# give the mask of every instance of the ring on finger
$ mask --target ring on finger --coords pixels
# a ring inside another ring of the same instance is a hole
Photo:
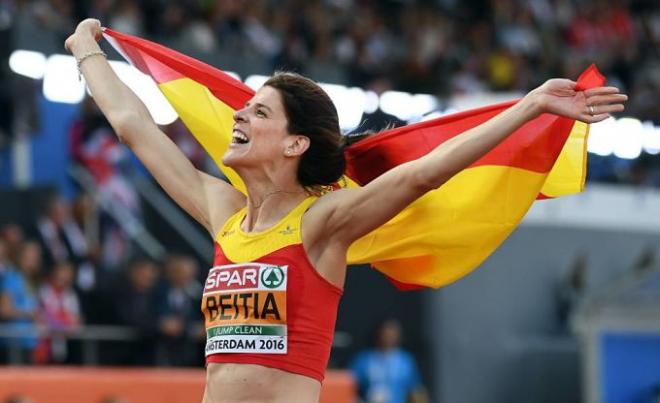
[[[588,111],[591,116],[594,116],[595,114],[595,109],[593,105],[590,105],[586,108],[588,108]]]

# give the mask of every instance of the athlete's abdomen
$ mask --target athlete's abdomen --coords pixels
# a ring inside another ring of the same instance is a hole
[[[255,402],[270,402],[313,403],[318,402],[320,393],[321,383],[311,378],[272,368],[251,364],[209,363],[207,367],[206,384],[204,403]]]

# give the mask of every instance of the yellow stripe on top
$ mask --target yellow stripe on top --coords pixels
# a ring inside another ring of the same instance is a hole
[[[227,220],[222,229],[216,236],[215,240],[221,247],[223,252],[228,259],[235,263],[251,262],[273,252],[288,246],[302,243],[301,227],[303,215],[313,203],[317,200],[317,196],[310,196],[293,209],[275,225],[264,231],[251,233],[244,232],[240,227],[247,213],[247,209],[243,208]]]

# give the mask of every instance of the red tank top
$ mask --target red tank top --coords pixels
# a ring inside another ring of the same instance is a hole
[[[306,376],[322,382],[329,357],[333,337],[338,304],[343,291],[321,277],[309,261],[302,245],[301,230],[302,215],[317,198],[309,197],[269,230],[257,233],[244,233],[239,226],[247,214],[244,208],[229,219],[215,239],[215,255],[214,266],[209,272],[205,285],[202,303],[207,335],[206,363],[233,363],[256,364]]]

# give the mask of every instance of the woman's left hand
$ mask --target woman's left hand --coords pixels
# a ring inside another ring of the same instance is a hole
[[[583,91],[575,91],[576,82],[566,79],[550,79],[527,95],[532,98],[540,113],[550,113],[582,121],[586,123],[594,123],[599,122],[609,117],[611,113],[624,111],[623,103],[628,99],[627,95],[621,94],[617,87],[597,87]]]

